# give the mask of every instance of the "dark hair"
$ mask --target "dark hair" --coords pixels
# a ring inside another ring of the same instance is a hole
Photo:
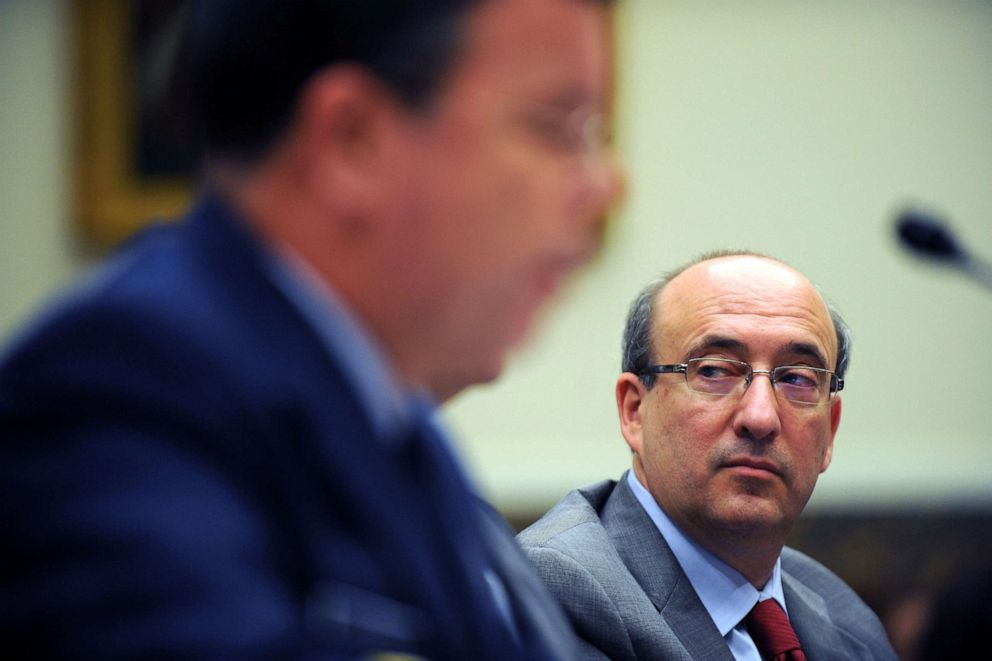
[[[422,108],[429,104],[458,53],[461,23],[468,10],[483,0],[197,0],[189,13],[183,59],[189,81],[189,108],[194,129],[207,153],[250,160],[262,154],[287,125],[301,88],[313,74],[328,65],[350,63],[364,67],[384,83],[409,107]]]
[[[365,67],[390,87],[400,99],[412,106],[424,105],[443,77],[457,49],[457,23],[468,8],[480,0],[201,0],[193,2],[188,18],[183,66],[188,70],[190,117],[207,152],[249,159],[262,153],[287,125],[299,92],[309,77],[329,64],[350,63]]]
[[[747,251],[714,251],[705,254],[673,270],[644,287],[631,304],[623,331],[621,367],[622,371],[637,374],[648,390],[653,387],[656,376],[645,371],[653,362],[652,348],[653,320],[658,294],[675,278],[689,268],[699,263],[723,257],[738,256],[754,256],[782,263],[778,260],[759,253]],[[832,320],[838,343],[838,352],[834,371],[838,377],[843,378],[849,365],[852,340],[852,335],[849,327],[836,308],[831,303],[825,302]]]

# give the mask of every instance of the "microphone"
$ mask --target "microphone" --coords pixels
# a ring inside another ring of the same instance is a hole
[[[971,254],[960,245],[943,220],[937,217],[916,209],[910,209],[901,213],[896,220],[896,230],[903,247],[922,258],[927,259],[952,267],[986,287],[992,291],[992,262]]]

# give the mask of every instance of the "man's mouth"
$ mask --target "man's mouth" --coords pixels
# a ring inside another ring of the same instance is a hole
[[[730,469],[739,474],[757,477],[768,477],[771,475],[781,476],[781,472],[779,468],[775,463],[762,458],[748,457],[742,457],[733,459],[725,463],[724,467]]]

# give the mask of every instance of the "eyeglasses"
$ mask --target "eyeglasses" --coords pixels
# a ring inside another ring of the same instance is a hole
[[[571,102],[559,102],[547,99],[529,98],[512,93],[485,88],[485,92],[511,100],[521,128],[542,144],[562,154],[587,158],[599,158],[609,152],[612,140],[609,116],[597,107],[595,103],[585,103],[573,106]]]
[[[741,395],[750,385],[755,374],[763,374],[769,377],[772,386],[777,395],[791,402],[813,407],[831,398],[833,394],[843,389],[845,381],[830,370],[800,365],[779,366],[769,370],[757,370],[747,363],[730,359],[708,358],[695,358],[681,364],[662,364],[647,367],[640,375],[655,374],[682,373],[690,390],[701,394],[720,397],[736,394]]]
[[[567,153],[587,155],[601,155],[610,145],[609,122],[603,114],[586,108],[565,108],[549,102],[527,100],[525,104],[527,111],[523,117],[528,127],[537,137],[550,146]]]

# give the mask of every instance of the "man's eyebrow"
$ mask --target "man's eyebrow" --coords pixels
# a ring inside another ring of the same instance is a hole
[[[690,357],[696,356],[707,351],[715,349],[723,349],[739,353],[746,351],[747,345],[740,341],[726,336],[716,335],[707,335],[694,344],[689,353]]]
[[[825,358],[819,347],[813,344],[801,342],[793,342],[785,347],[784,353],[809,357],[815,362],[817,367],[826,367],[827,363]]]

